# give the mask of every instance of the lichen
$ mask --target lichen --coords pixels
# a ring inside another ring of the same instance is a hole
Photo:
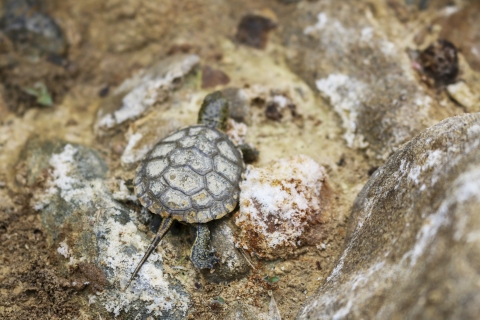
[[[325,169],[303,154],[284,159],[280,159],[264,168],[256,168],[248,165],[244,180],[241,184],[240,210],[236,217],[235,223],[242,229],[238,245],[246,249],[252,250],[261,257],[271,257],[282,253],[285,248],[296,248],[302,245],[300,241],[301,237],[310,224],[315,223],[322,211],[322,204],[320,200],[321,190],[327,176]]]
[[[144,233],[139,231],[135,222],[137,218],[135,211],[127,208],[115,201],[113,196],[106,186],[103,178],[84,176],[94,170],[88,166],[96,164],[85,162],[80,163],[76,156],[81,159],[86,157],[85,148],[76,147],[67,143],[61,153],[51,155],[49,163],[51,167],[49,179],[45,182],[46,187],[41,194],[36,194],[32,205],[36,208],[44,207],[60,201],[68,203],[68,211],[82,211],[85,218],[80,221],[75,220],[78,228],[84,232],[91,232],[97,247],[97,256],[89,255],[90,251],[77,242],[66,242],[70,235],[61,243],[57,251],[71,260],[65,263],[70,266],[76,265],[83,260],[101,266],[110,285],[107,289],[97,295],[97,300],[90,297],[88,302],[101,304],[108,311],[118,316],[123,312],[129,314],[132,308],[137,309],[139,313],[159,316],[174,312],[186,313],[188,307],[189,297],[173,288],[170,278],[164,274],[161,266],[163,261],[161,254],[157,252],[153,253],[140,271],[128,290],[122,291],[149,244],[148,240]],[[122,180],[120,187],[120,192],[116,194],[117,198],[132,199]],[[66,215],[64,215],[65,223],[70,223]],[[91,208],[97,208],[92,213]],[[84,223],[80,228],[79,223]]]

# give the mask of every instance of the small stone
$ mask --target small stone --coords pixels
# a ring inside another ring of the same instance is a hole
[[[453,43],[443,39],[439,39],[433,43],[420,53],[419,60],[423,72],[435,80],[436,85],[446,85],[454,82],[459,72],[457,50]]]
[[[214,273],[204,272],[204,275],[207,281],[215,283],[219,283],[241,279],[247,275],[251,268],[245,258],[235,246],[232,227],[227,219],[221,219],[221,220],[210,223],[209,227],[211,231],[211,246],[220,260],[218,264],[215,267]]]
[[[471,68],[477,71],[480,71],[480,28],[477,27],[477,22],[480,21],[480,3],[474,1],[465,6],[452,14],[442,23],[442,29],[440,35],[442,38],[447,39],[455,43],[456,46],[460,49],[462,54],[466,59]]]
[[[265,116],[269,119],[275,121],[280,121],[283,117],[282,113],[280,112],[279,107],[278,105],[274,103],[269,103],[271,104],[268,104],[265,110]]]
[[[269,306],[269,319],[272,320],[281,320],[281,315],[273,295],[272,294]]]
[[[227,100],[229,104],[229,117],[233,119],[238,122],[249,123],[251,115],[250,114],[250,104],[249,97],[243,89],[237,88],[226,88],[221,91]]]
[[[257,320],[258,318],[250,309],[247,304],[244,303],[238,300],[231,306],[230,307],[231,311],[226,316],[225,320]]]
[[[41,8],[40,1],[18,0],[6,0],[3,2],[2,31],[12,40],[15,45],[16,49],[24,53],[35,56],[43,54],[47,54],[62,55],[66,49],[66,42],[62,31],[55,21],[45,13],[38,10]]]
[[[274,29],[276,25],[273,21],[266,17],[258,15],[248,14],[243,17],[240,22],[237,29],[236,40],[240,43],[252,47],[259,49],[265,49],[268,39],[268,35],[270,31]]]
[[[480,98],[475,96],[470,89],[468,85],[465,82],[461,81],[456,83],[448,85],[446,88],[448,93],[451,98],[471,112],[476,111],[480,111]]]
[[[229,83],[230,79],[227,74],[226,75],[223,71],[216,69],[215,69],[207,65],[202,68],[202,80],[201,85],[202,89],[213,88],[220,85],[225,85]]]
[[[200,58],[196,55],[183,55],[181,54],[168,57],[126,80],[113,92],[113,94],[104,99],[97,116],[97,120],[95,126],[98,131],[110,129],[126,121],[135,119],[139,117],[155,104],[164,101],[168,96],[170,91],[178,86],[178,82],[198,64]]]
[[[301,247],[308,230],[313,229],[323,221],[327,220],[328,214],[324,209],[328,198],[325,192],[328,188],[326,182],[327,177],[325,169],[304,154],[273,162],[265,168],[256,168],[248,165],[245,175],[245,180],[241,183],[240,210],[236,215],[235,223],[241,230],[238,240],[240,246],[255,252],[260,258],[273,259],[294,253],[297,248]]]

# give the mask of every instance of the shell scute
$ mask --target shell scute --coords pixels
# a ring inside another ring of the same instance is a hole
[[[189,223],[203,223],[220,218],[234,209],[238,202],[239,188],[239,183],[243,169],[243,161],[241,155],[225,133],[203,125],[195,125],[175,132],[158,143],[139,166],[135,180],[135,191],[142,204],[155,213]]]

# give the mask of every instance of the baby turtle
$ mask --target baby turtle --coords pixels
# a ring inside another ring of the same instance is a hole
[[[221,92],[217,91],[206,96],[199,112],[198,124],[177,131],[160,141],[148,154],[137,169],[135,183],[135,193],[143,206],[147,207],[150,211],[163,217],[161,225],[146,253],[136,268],[126,288],[127,288],[144,263],[171,226],[174,220],[190,224],[196,226],[196,238],[192,248],[191,260],[195,267],[199,269],[213,268],[214,264],[218,261],[213,252],[208,251],[210,232],[206,223],[213,220],[221,218],[234,209],[238,202],[240,190],[239,184],[244,166],[242,155],[225,133],[219,130],[224,130],[228,116],[228,103]]]

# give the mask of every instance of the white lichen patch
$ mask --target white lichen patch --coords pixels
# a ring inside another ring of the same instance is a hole
[[[50,179],[46,182],[47,187],[43,193],[34,195],[31,204],[35,210],[42,210],[50,201],[53,196],[58,193],[65,201],[71,201],[73,197],[81,192],[78,188],[74,187],[75,180],[71,177],[70,172],[75,161],[73,156],[79,151],[70,144],[66,144],[62,153],[52,155],[49,161],[50,169]],[[81,197],[76,197],[81,200]]]
[[[357,132],[358,123],[357,119],[362,110],[362,105],[365,98],[365,91],[368,90],[368,85],[362,82],[343,74],[331,74],[326,78],[320,79],[316,81],[316,86],[323,96],[329,99],[331,104],[336,112],[341,117],[342,125],[345,130],[344,138],[347,142],[347,146],[351,148],[361,149],[367,147],[368,145],[363,136]]]
[[[163,261],[161,254],[154,252],[145,263],[133,282],[126,291],[112,290],[102,295],[101,302],[107,310],[117,316],[122,312],[128,312],[134,302],[142,301],[147,304],[146,308],[148,312],[155,316],[160,316],[173,309],[180,310],[186,313],[189,301],[187,297],[181,295],[175,290],[170,288],[169,282],[162,270],[156,265]],[[125,287],[137,264],[141,259],[149,243],[138,231],[134,223],[130,222],[123,225],[111,217],[99,224],[95,224],[95,233],[102,233],[105,237],[105,241],[99,244],[100,254],[99,258],[111,272],[107,278],[109,281],[119,283],[121,288]],[[125,253],[125,244],[136,246],[136,253],[132,255]]]
[[[173,311],[185,314],[188,308],[189,300],[188,296],[173,289],[169,278],[162,271],[162,255],[157,252],[152,253],[126,292],[121,291],[126,285],[134,270],[150,243],[144,232],[140,232],[134,222],[137,217],[137,213],[117,203],[102,178],[92,178],[88,180],[82,175],[86,174],[80,171],[80,165],[84,169],[93,164],[89,163],[79,164],[74,155],[87,151],[67,144],[62,152],[52,155],[49,163],[51,167],[50,174],[50,179],[46,181],[47,187],[43,194],[35,196],[36,201],[33,207],[41,207],[53,201],[59,201],[57,197],[69,203],[67,207],[72,209],[85,208],[83,214],[86,218],[78,222],[83,224],[84,231],[90,230],[96,236],[97,256],[89,256],[83,247],[72,242],[62,241],[57,251],[66,257],[71,257],[67,265],[74,266],[83,261],[96,264],[101,266],[110,285],[99,295],[97,299],[90,297],[88,302],[100,304],[107,310],[117,316],[130,312],[133,307],[143,314],[148,313],[156,317],[161,316]],[[122,180],[119,189],[115,197],[121,199],[132,199]],[[92,212],[91,208],[98,208]],[[75,257],[70,253],[75,252]]]
[[[156,65],[126,80],[115,90],[114,95],[123,95],[122,104],[114,112],[101,115],[97,123],[97,127],[103,129],[111,128],[128,120],[137,118],[141,115],[157,102],[165,97],[165,93],[170,90],[176,80],[181,78],[190,72],[193,67],[198,64],[200,58],[196,55],[177,55],[165,59],[161,61]]]
[[[71,254],[70,250],[67,243],[66,244],[66,240],[65,240],[61,242],[60,243],[58,249],[57,247],[57,252],[62,255],[66,258],[69,258]]]
[[[137,197],[131,193],[129,189],[127,187],[124,180],[120,179],[116,180],[118,187],[118,188],[112,195],[113,199],[121,201],[136,201]]]
[[[140,160],[148,153],[149,149],[147,148],[143,148],[140,150],[136,150],[136,152],[134,152],[134,148],[137,144],[143,137],[142,133],[138,132],[130,135],[129,134],[127,146],[125,148],[124,152],[121,157],[122,164],[123,163],[134,163]]]
[[[317,63],[324,64],[316,83],[316,87],[329,102],[333,109],[340,117],[342,126],[345,131],[344,138],[349,148],[364,149],[367,156],[384,160],[401,145],[410,139],[413,135],[429,125],[433,125],[438,120],[431,116],[431,106],[437,103],[417,85],[415,75],[405,55],[402,54],[404,45],[398,41],[392,41],[388,34],[384,33],[370,13],[366,12],[365,19],[360,19],[354,28],[345,20],[334,15],[323,12],[318,14],[318,23],[304,28],[304,33],[320,44],[322,60]],[[347,67],[336,64],[343,59],[353,62]],[[359,53],[364,51],[370,54]]]
[[[260,257],[274,257],[285,248],[296,248],[302,245],[299,241],[305,230],[313,223],[318,222],[318,218],[322,213],[322,204],[320,198],[322,187],[327,177],[325,169],[308,157],[301,154],[274,162],[264,168],[248,167],[245,174],[245,179],[241,184],[240,210],[236,217],[235,223],[241,228],[238,245],[244,248],[255,251]],[[255,234],[255,239],[250,238]]]

